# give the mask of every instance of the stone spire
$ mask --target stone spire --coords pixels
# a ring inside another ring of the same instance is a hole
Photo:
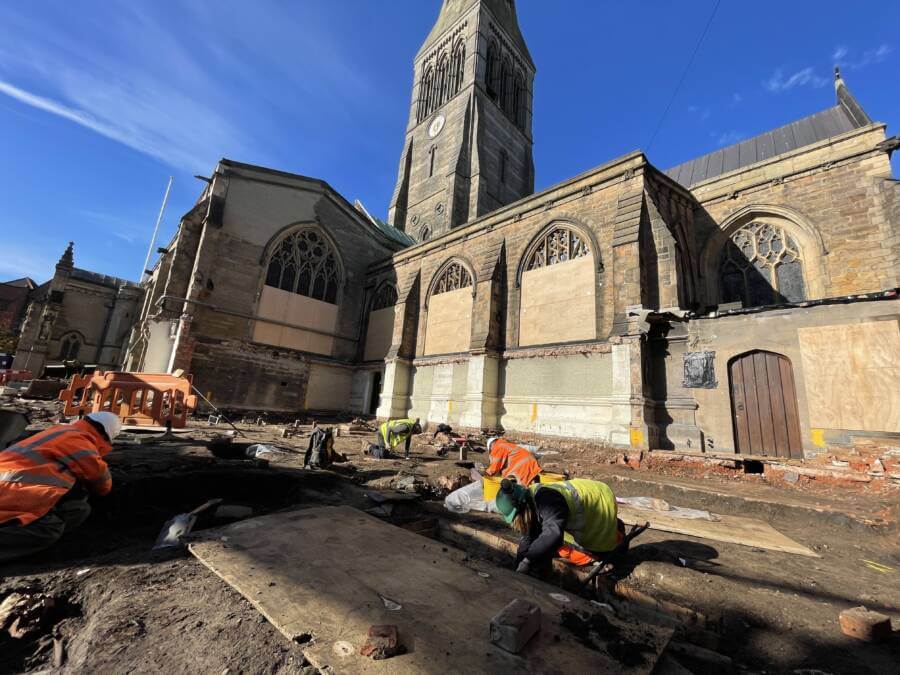
[[[74,243],[70,241],[66,249],[56,265],[57,269],[62,269],[71,270],[74,266],[74,256],[73,251]]]
[[[465,13],[474,6],[479,4],[488,9],[501,29],[508,35],[517,49],[530,65],[534,66],[529,50],[520,29],[516,11],[515,0],[443,0],[439,16],[433,28],[419,52],[419,56],[445,35],[448,29],[452,28]]]

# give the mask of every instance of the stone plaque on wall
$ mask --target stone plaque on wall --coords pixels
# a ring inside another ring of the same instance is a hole
[[[702,388],[713,389],[718,386],[715,375],[714,361],[715,357],[715,352],[689,352],[684,354],[684,375],[683,386],[686,388]]]

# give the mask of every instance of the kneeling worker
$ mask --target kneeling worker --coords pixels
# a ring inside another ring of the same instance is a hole
[[[411,439],[413,435],[422,433],[422,427],[418,418],[414,419],[405,419],[389,420],[381,425],[376,435],[376,445],[377,445],[393,453],[401,443],[405,443],[405,458],[409,458],[410,452]]]
[[[517,572],[526,573],[533,569],[541,573],[549,570],[555,554],[577,565],[587,565],[594,561],[594,557],[612,551],[625,538],[624,525],[617,517],[617,506],[612,490],[603,482],[584,479],[573,479],[567,481],[536,485],[526,488],[510,480],[504,480],[496,500],[496,505],[508,524],[521,534],[517,558]]]
[[[55,425],[0,452],[0,562],[16,559],[52,546],[65,534],[79,527],[91,512],[87,493],[102,496],[111,492],[112,482],[108,467],[103,457],[111,451],[111,442],[121,431],[121,420],[110,412],[97,412],[70,424]]]
[[[529,486],[538,479],[542,469],[532,453],[526,448],[516,444],[504,438],[490,438],[487,444],[487,448],[491,463],[485,471],[485,475],[490,476],[500,475],[504,478],[515,478],[520,486]]]

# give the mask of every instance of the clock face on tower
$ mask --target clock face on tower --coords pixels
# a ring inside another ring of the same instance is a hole
[[[439,135],[444,127],[446,121],[444,115],[440,114],[433,120],[428,129],[428,133],[429,137],[433,139]]]

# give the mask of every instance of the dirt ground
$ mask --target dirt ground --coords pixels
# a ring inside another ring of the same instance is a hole
[[[308,673],[299,646],[288,643],[249,603],[184,551],[150,551],[163,522],[214,497],[253,508],[256,515],[285,508],[343,503],[369,510],[375,505],[365,494],[374,489],[413,489],[422,495],[420,501],[391,515],[401,525],[443,517],[459,519],[512,540],[512,534],[495,515],[452,516],[441,507],[441,477],[466,476],[472,464],[486,463],[484,453],[471,453],[463,463],[458,457],[437,457],[434,446],[416,442],[411,460],[371,460],[360,453],[366,435],[337,438],[336,449],[350,460],[331,471],[303,471],[301,454],[278,455],[268,463],[213,458],[203,441],[225,429],[197,425],[174,441],[120,446],[108,457],[114,478],[114,494],[95,503],[95,512],[81,531],[44,554],[0,567],[0,601],[12,592],[39,591],[57,597],[57,606],[41,631],[20,640],[0,634],[0,672]],[[772,508],[769,523],[823,556],[815,559],[653,531],[640,536],[618,574],[629,588],[657,600],[667,601],[702,615],[700,624],[678,631],[679,642],[701,646],[731,659],[731,667],[692,653],[677,658],[694,673],[714,671],[869,673],[894,672],[900,656],[897,640],[874,646],[841,635],[837,620],[840,610],[860,605],[892,615],[896,628],[900,613],[900,555],[894,518],[898,504],[897,491],[871,493],[829,489],[810,495],[808,486],[789,491],[724,477],[682,478],[675,492],[657,475],[607,464],[611,455],[594,449],[546,445],[557,452],[544,458],[545,468],[605,479],[618,491],[634,495],[652,487],[673,504],[692,507],[705,500],[733,513],[744,498],[775,505],[779,496],[790,508]],[[249,439],[299,451],[305,449],[305,438],[280,439],[274,427],[240,426]],[[880,514],[877,527],[850,525],[831,514],[838,510]],[[61,666],[54,668],[54,639],[65,648]],[[863,561],[875,561],[894,570],[877,572]],[[197,529],[221,523],[204,516]],[[716,490],[730,499],[713,497]],[[835,510],[819,511],[827,503]]]

